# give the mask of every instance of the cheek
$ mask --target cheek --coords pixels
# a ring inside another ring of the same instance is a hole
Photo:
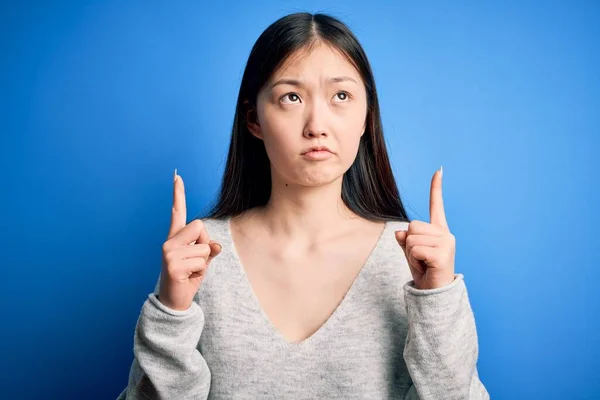
[[[340,163],[346,168],[350,167],[356,158],[360,142],[360,132],[353,132],[347,135],[344,140],[340,141],[338,155],[340,159]]]
[[[351,158],[350,162],[352,162],[357,153],[361,137],[365,129],[365,122],[366,114],[364,115],[359,112],[347,116],[343,121],[343,125],[340,126],[338,141],[340,150],[343,155],[344,159]]]
[[[274,124],[272,121],[271,123],[263,125],[263,140],[266,149],[270,157],[284,156],[295,149],[297,146],[293,139],[294,135],[289,125],[281,124]]]
[[[299,116],[292,113],[279,113],[266,109],[265,112],[268,116],[263,115],[261,122],[262,131],[264,144],[270,157],[279,155],[284,157],[288,152],[293,152],[297,150],[298,144],[302,129],[301,115]]]

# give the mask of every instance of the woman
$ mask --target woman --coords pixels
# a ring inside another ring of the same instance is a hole
[[[354,35],[343,23],[327,15],[300,13],[281,18],[265,30],[251,51],[240,88],[228,158],[219,198],[211,213],[187,224],[183,180],[175,173],[172,225],[163,249],[163,266],[156,288],[143,305],[135,331],[133,360],[128,385],[119,398],[204,399],[208,398],[361,399],[477,399],[490,398],[477,373],[478,344],[475,323],[462,274],[454,274],[454,238],[447,225],[442,202],[441,169],[434,174],[431,185],[430,223],[409,220],[396,188],[385,147],[374,80],[366,55]]]

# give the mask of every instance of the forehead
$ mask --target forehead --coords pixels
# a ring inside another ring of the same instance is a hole
[[[317,43],[311,48],[303,48],[292,53],[273,74],[271,81],[284,76],[303,77],[309,78],[314,77],[343,75],[355,77],[357,81],[361,80],[360,75],[353,65],[341,51],[329,45],[321,43]]]

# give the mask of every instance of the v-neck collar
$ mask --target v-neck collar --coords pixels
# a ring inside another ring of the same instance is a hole
[[[328,332],[335,328],[338,321],[343,314],[347,303],[351,302],[354,296],[356,291],[360,290],[360,285],[364,278],[367,272],[371,267],[389,228],[389,222],[385,221],[384,226],[375,244],[351,285],[338,305],[333,312],[319,328],[308,337],[299,342],[290,342],[277,330],[262,307],[253,289],[235,246],[232,235],[231,228],[231,216],[222,221],[226,226],[227,237],[228,247],[235,264],[233,270],[239,272],[238,277],[243,291],[242,295],[248,306],[252,307],[258,315],[259,323],[263,325],[272,337],[273,341],[281,347],[289,349],[291,348],[300,349],[310,347],[313,343],[318,341]]]

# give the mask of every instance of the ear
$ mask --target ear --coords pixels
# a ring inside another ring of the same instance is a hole
[[[258,121],[258,118],[256,110],[250,104],[248,100],[245,100],[244,103],[246,115],[246,122],[248,129],[252,135],[262,140],[263,139],[262,134],[262,130],[260,125]]]

